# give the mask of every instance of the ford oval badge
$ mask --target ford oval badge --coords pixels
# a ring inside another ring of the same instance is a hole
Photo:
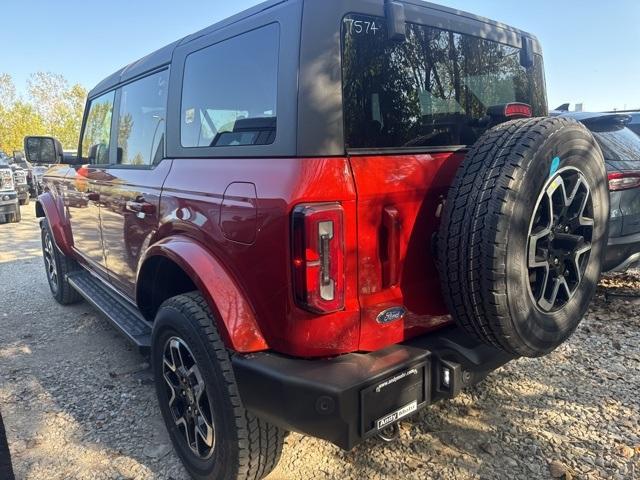
[[[401,307],[393,307],[383,311],[378,314],[377,318],[377,322],[381,324],[387,324],[403,318],[406,313],[405,308]]]

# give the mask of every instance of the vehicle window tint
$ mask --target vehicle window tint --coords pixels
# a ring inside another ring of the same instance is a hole
[[[168,76],[168,71],[164,70],[122,87],[118,123],[118,138],[117,163],[123,165],[150,165],[162,159],[164,154]]]
[[[599,127],[590,126],[590,127],[599,143],[603,152],[605,159],[611,161],[623,161],[640,162],[640,137],[628,128],[620,127]]]
[[[437,28],[408,23],[406,42],[389,41],[386,30],[386,22],[383,18],[352,15],[345,18],[342,31],[343,45],[343,84],[346,138],[347,148],[409,148],[473,144],[489,124],[487,117],[488,107],[514,102],[530,104],[536,116],[546,115],[546,97],[542,61],[540,55],[535,55],[535,65],[528,69],[520,64],[520,49],[492,41]]]
[[[632,119],[630,123],[627,125],[630,130],[638,135],[640,135],[640,113],[632,113],[631,115]]]
[[[266,145],[274,142],[276,135],[276,111],[279,34],[279,26],[273,24],[239,36],[190,54],[186,60],[184,73],[181,116],[181,142],[183,147],[209,147],[255,145]]]
[[[115,92],[109,92],[91,101],[84,129],[84,133],[81,145],[82,150],[81,155],[84,160],[88,163],[95,164],[109,164],[109,153],[111,129],[111,124],[115,94]]]

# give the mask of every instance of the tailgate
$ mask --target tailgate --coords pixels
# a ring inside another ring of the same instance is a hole
[[[357,193],[359,299],[362,311],[360,345],[361,350],[375,350],[404,340],[437,328],[450,321],[442,297],[434,255],[433,237],[438,227],[437,211],[465,153],[447,153],[383,156],[350,156]]]

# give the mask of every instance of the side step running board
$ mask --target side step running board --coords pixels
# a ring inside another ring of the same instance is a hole
[[[89,303],[105,316],[131,341],[137,346],[141,354],[148,355],[151,344],[151,324],[144,319],[138,311],[106,286],[87,271],[79,271],[69,274],[67,278],[71,286]]]

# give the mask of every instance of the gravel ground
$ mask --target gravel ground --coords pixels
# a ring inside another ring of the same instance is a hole
[[[414,479],[543,479],[547,478],[616,479],[640,479],[640,300],[618,295],[640,292],[640,272],[603,278],[598,297],[584,322],[568,343],[544,359],[521,359],[492,374],[485,382],[451,402],[435,405],[401,426],[401,439],[390,445],[374,439],[346,453],[326,443],[296,434],[288,436],[281,464],[270,479],[336,479],[393,478]],[[31,206],[23,208],[23,223],[0,225],[0,404],[17,479],[188,479],[172,449],[159,415],[146,361],[103,319],[86,304],[62,308],[51,299],[42,267],[37,223]]]

